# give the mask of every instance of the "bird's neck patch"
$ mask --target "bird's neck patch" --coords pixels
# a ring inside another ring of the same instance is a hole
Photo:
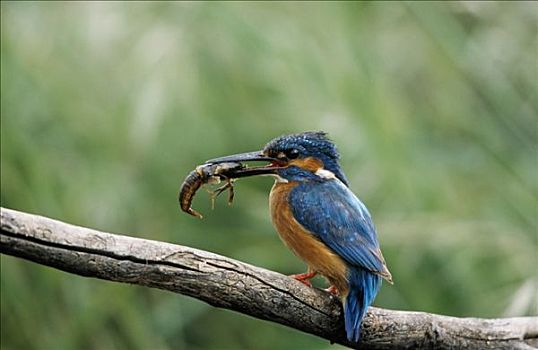
[[[289,162],[289,166],[296,166],[302,169],[307,170],[313,173],[319,177],[327,180],[331,179],[335,179],[336,177],[334,173],[328,170],[324,169],[324,165],[322,161],[316,158],[312,157],[308,157],[303,159],[296,159]]]
[[[316,175],[324,179],[328,179],[326,180],[332,179],[336,179],[336,177],[334,173],[328,170],[321,168],[319,168],[319,169],[315,171],[315,175]]]
[[[296,166],[302,169],[304,169],[314,173],[319,169],[322,169],[324,165],[322,161],[316,158],[312,157],[306,157],[308,158],[296,159],[292,160],[287,164],[291,166]]]

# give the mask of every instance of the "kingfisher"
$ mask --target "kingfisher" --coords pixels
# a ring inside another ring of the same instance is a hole
[[[349,188],[348,181],[339,164],[340,157],[335,145],[324,132],[305,132],[277,137],[272,140],[260,151],[239,154],[212,159],[206,162],[215,164],[229,162],[267,162],[263,165],[246,167],[237,172],[237,178],[258,175],[270,175],[276,178],[269,197],[272,222],[281,239],[308,267],[307,272],[291,276],[307,285],[311,286],[309,280],[318,274],[322,275],[331,284],[327,291],[342,298],[346,334],[349,341],[359,342],[361,321],[378,292],[384,279],[392,284],[392,276],[388,269],[381,251],[373,221],[366,207]]]

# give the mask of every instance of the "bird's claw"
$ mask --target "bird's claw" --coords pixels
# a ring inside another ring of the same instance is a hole
[[[309,287],[312,287],[312,285],[310,281],[309,280],[317,275],[317,273],[312,271],[308,271],[308,272],[300,274],[295,274],[288,276],[304,284]]]
[[[337,286],[332,285],[328,288],[323,290],[335,296],[339,296],[340,294],[340,293],[336,287]]]

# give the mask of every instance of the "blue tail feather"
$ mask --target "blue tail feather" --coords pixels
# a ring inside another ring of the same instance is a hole
[[[380,288],[382,281],[380,276],[371,272],[358,267],[351,267],[348,272],[349,286],[349,292],[344,301],[344,309],[345,327],[348,340],[358,342],[360,337],[360,332],[361,322],[367,310],[368,306],[372,303]]]

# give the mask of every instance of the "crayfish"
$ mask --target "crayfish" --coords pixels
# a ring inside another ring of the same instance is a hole
[[[245,168],[244,164],[232,162],[225,162],[216,164],[208,163],[197,166],[192,172],[190,172],[183,182],[181,186],[178,198],[181,210],[193,216],[201,218],[203,217],[198,211],[194,210],[191,206],[192,201],[196,192],[202,185],[211,184],[217,184],[223,181],[227,181],[224,185],[218,188],[214,191],[208,191],[211,193],[213,202],[214,203],[215,198],[223,192],[229,189],[228,199],[228,203],[232,204],[234,196],[233,185],[234,178],[233,177],[235,172]]]

